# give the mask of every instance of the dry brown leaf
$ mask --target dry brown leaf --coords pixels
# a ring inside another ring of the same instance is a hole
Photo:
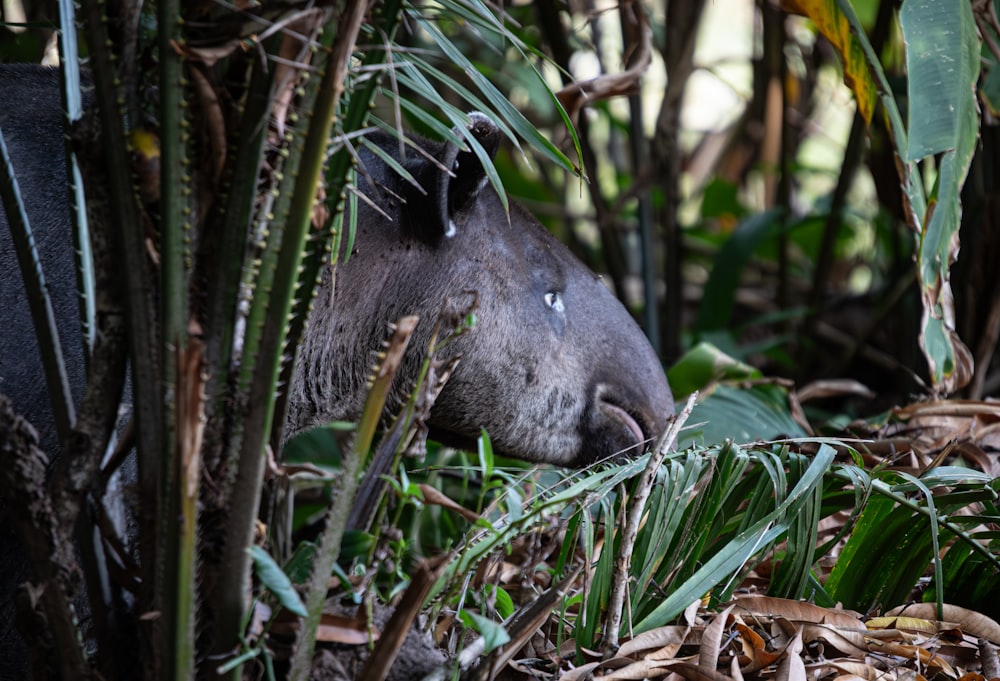
[[[705,627],[699,649],[698,660],[701,667],[714,670],[717,668],[719,654],[723,635],[728,627],[729,615],[735,606],[729,605],[721,612]],[[678,673],[684,673],[678,670]]]
[[[977,469],[994,478],[1000,477],[1000,459],[992,453],[1000,448],[1000,424],[995,424],[976,431],[976,443],[958,443],[952,450],[952,454],[969,463]],[[984,451],[984,447],[988,448],[990,452]]]
[[[696,664],[681,662],[675,662],[671,668],[671,671],[675,672],[688,681],[733,681],[730,677],[718,671],[714,668],[707,668]]]
[[[788,646],[792,639],[796,637],[801,637],[801,624],[796,624],[789,620],[782,617],[778,617],[773,619],[770,626],[771,646],[776,649],[783,649]]]
[[[264,633],[267,622],[271,619],[273,612],[269,606],[261,601],[255,600],[252,606],[250,622],[247,627],[247,635],[252,640],[258,640]]]
[[[976,637],[986,638],[994,643],[1000,644],[1000,625],[994,620],[977,612],[949,604],[944,604],[942,614],[946,621],[957,623],[966,633]],[[937,615],[935,603],[916,603],[910,605],[897,607],[885,614],[889,616],[905,615],[911,617],[920,617],[936,621]]]
[[[982,427],[997,423],[1000,419],[1000,402],[971,400],[931,400],[893,409],[894,418],[904,423],[889,424],[887,430],[892,431],[920,429],[922,440],[938,439],[946,434],[969,433],[973,424]]]
[[[878,629],[868,632],[869,639],[877,641],[914,642],[918,640],[918,636],[912,633],[903,631],[899,629]]]
[[[778,666],[775,678],[778,681],[806,681],[807,677],[805,666],[801,656],[803,646],[801,635],[797,634],[789,642],[788,646],[784,649],[782,659]]]
[[[591,673],[600,666],[601,662],[590,662],[564,672],[560,674],[559,678],[563,681],[578,681],[582,679],[590,678]]]
[[[973,672],[967,672],[958,678],[957,681],[986,681],[986,677],[979,673]]]
[[[608,681],[615,680],[625,680],[659,678],[666,675],[670,670],[668,667],[674,662],[668,661],[640,660],[613,671],[605,675],[599,676],[594,678]]]
[[[837,629],[828,625],[814,624],[804,624],[802,632],[803,641],[808,644],[816,640],[821,640],[844,655],[853,658],[863,658],[868,653],[867,638],[864,633],[856,631]]]
[[[940,384],[940,389],[943,394],[953,394],[970,383],[975,370],[974,359],[972,353],[964,343],[954,329],[946,328],[949,343],[953,346],[953,368],[951,373],[946,375]],[[953,302],[947,282],[945,288],[947,295],[937,300],[941,301],[946,297],[948,307],[953,309]],[[952,260],[956,257],[958,253],[953,250]],[[936,288],[940,288],[940,281]]]
[[[921,674],[905,667],[897,667],[889,670],[888,678],[893,681],[926,681],[926,678]]]
[[[643,656],[649,659],[672,659],[688,637],[692,627],[676,625],[677,626],[666,626],[642,633],[627,641],[619,648],[618,655],[625,658],[632,657],[637,653],[645,650],[658,649],[651,654]]]
[[[974,642],[970,640],[961,645],[939,645],[935,644],[933,648],[934,652],[960,671],[974,666],[981,663],[983,659],[980,655],[980,650],[976,647]]]
[[[742,665],[742,671],[746,673],[758,671],[775,663],[783,655],[782,651],[769,651],[763,638],[748,626],[739,621],[734,625],[741,635],[740,640],[743,655],[747,658],[747,662]]]
[[[843,678],[867,681],[876,681],[882,677],[882,672],[867,664],[865,662],[852,659],[837,659],[826,663],[822,663],[819,667],[829,667],[837,670],[843,673],[837,678]]]
[[[730,675],[734,681],[743,681],[744,677],[740,668],[738,656],[733,655],[730,660]]]
[[[800,402],[831,397],[838,397],[846,395],[854,395],[874,400],[876,394],[859,381],[852,379],[825,379],[811,382],[796,391],[797,396]]]
[[[363,618],[356,618],[333,614],[323,613],[316,636],[317,641],[337,643],[352,645],[362,645],[379,639],[380,633],[373,626],[370,630]]]
[[[737,597],[733,602],[738,612],[745,612],[757,616],[762,615],[776,617],[783,617],[794,622],[807,622],[817,624],[828,624],[845,629],[865,630],[865,626],[860,620],[860,615],[849,611],[820,607],[806,602],[758,595]]]
[[[953,629],[959,625],[951,623],[936,622],[922,618],[908,616],[904,617],[894,616],[892,617],[879,617],[866,620],[865,624],[869,630],[898,630],[910,632],[917,632],[929,635],[934,635],[944,630]]]
[[[977,642],[977,652],[979,653],[980,665],[982,674],[988,678],[992,679],[1000,677],[1000,657],[998,654],[997,647],[984,638],[979,638]]]
[[[680,619],[688,625],[693,626],[698,620],[698,614],[702,607],[702,603],[700,599],[694,601],[685,608],[682,618]]]
[[[943,672],[952,678],[957,676],[954,669],[946,660],[922,647],[915,645],[903,644],[892,641],[871,641],[870,648],[872,652],[889,655],[915,661],[922,668],[928,668]]]
[[[202,114],[207,125],[209,144],[212,151],[212,172],[214,185],[220,182],[224,171],[228,147],[226,131],[226,120],[219,97],[213,85],[196,63],[188,71],[191,78]]]
[[[460,515],[470,522],[474,523],[480,518],[479,514],[472,511],[459,504],[447,496],[431,485],[421,483],[419,486],[425,504],[436,505],[451,510]]]

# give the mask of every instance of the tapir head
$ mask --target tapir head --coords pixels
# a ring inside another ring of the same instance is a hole
[[[388,323],[408,314],[422,317],[403,369],[401,393],[411,384],[439,311],[449,298],[474,290],[479,303],[475,328],[446,346],[448,354],[460,354],[459,364],[431,410],[431,436],[456,446],[472,446],[484,427],[498,453],[527,460],[579,467],[617,454],[640,454],[642,443],[660,434],[673,410],[671,394],[658,359],[631,316],[595,275],[516,203],[506,212],[475,153],[450,144],[424,143],[422,147],[437,163],[411,149],[401,162],[416,183],[401,178],[372,152],[362,153],[361,187],[380,210],[365,205],[359,209],[357,247],[323,286],[335,279],[335,293],[321,290],[298,363],[299,380],[294,383],[289,401],[289,430],[294,431],[333,419],[358,417],[364,397],[364,381]],[[494,123],[482,114],[472,114],[468,131],[491,156],[497,152],[501,134]],[[372,141],[398,158],[396,141],[375,136]],[[324,396],[338,396],[324,404]]]

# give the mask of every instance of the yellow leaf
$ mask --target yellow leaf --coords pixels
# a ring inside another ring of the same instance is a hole
[[[986,638],[995,643],[1000,643],[1000,624],[986,616],[971,610],[948,604],[943,605],[943,615],[945,620],[959,624],[964,632],[973,636]],[[905,614],[910,617],[922,617],[928,619],[935,619],[937,615],[935,603],[918,603],[896,608],[886,614],[890,616]]]
[[[926,619],[913,617],[878,617],[867,620],[864,624],[870,629],[896,629],[913,632],[920,632],[932,635],[938,633],[939,629],[939,624]],[[952,624],[947,628],[954,628]]]
[[[839,8],[836,0],[782,0],[782,8],[789,12],[805,16],[812,20],[820,32],[835,48],[840,54],[843,64],[845,82],[855,95],[859,111],[868,125],[871,121],[877,96],[875,84],[871,77],[864,51],[858,37],[852,31],[847,18]]]

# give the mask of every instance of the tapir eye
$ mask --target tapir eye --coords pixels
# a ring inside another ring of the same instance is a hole
[[[544,294],[544,299],[546,306],[556,312],[560,313],[564,312],[564,306],[562,296],[559,292],[551,291]]]

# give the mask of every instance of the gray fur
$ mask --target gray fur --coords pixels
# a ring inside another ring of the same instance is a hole
[[[73,253],[67,185],[68,177],[63,159],[65,155],[57,73],[29,66],[2,66],[0,72],[0,123],[33,228],[37,230],[35,238],[51,293],[56,293],[56,282],[68,282],[70,288],[53,297],[53,305],[63,343],[64,355],[77,403],[82,399],[85,376],[73,266]],[[11,399],[16,409],[39,429],[40,445],[50,454],[59,444],[43,376],[41,357],[34,344],[34,330],[5,213],[0,204],[0,392]],[[15,628],[12,600],[14,586],[30,578],[21,544],[7,515],[7,501],[0,496],[0,679],[26,678],[15,671],[26,665],[25,652]]]
[[[75,399],[82,399],[85,377],[73,261],[73,252],[62,118],[62,110],[57,71],[28,65],[4,65],[0,69],[0,123],[31,222],[44,273],[47,279]],[[0,392],[11,398],[17,410],[38,428],[42,447],[52,452],[57,444],[40,355],[34,348],[34,329],[16,255],[4,210],[0,204]]]

